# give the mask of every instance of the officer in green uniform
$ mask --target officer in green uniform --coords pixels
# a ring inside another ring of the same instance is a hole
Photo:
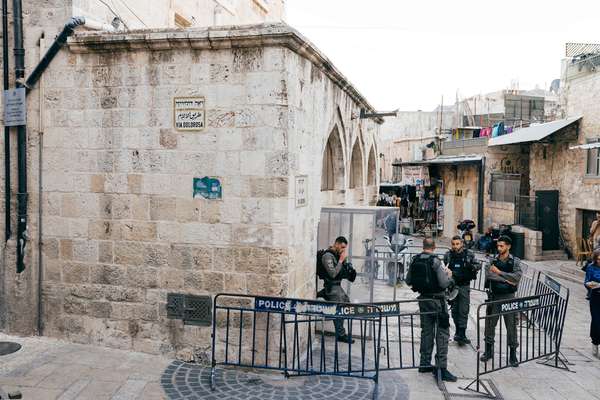
[[[419,302],[421,330],[419,372],[433,372],[436,377],[440,375],[442,380],[454,382],[458,379],[448,371],[447,366],[448,343],[449,337],[449,318],[446,300],[445,291],[452,283],[452,272],[444,266],[434,253],[435,249],[435,243],[433,239],[426,237],[423,241],[423,251],[412,260],[405,282],[421,295],[417,298],[424,301]],[[436,367],[431,366],[431,360],[434,344],[434,337],[436,345]]]
[[[346,261],[347,257],[347,247],[348,243],[345,237],[341,236],[336,239],[334,244],[326,250],[319,252],[317,262],[322,265],[317,264],[317,271],[320,278],[324,280],[324,289],[318,292],[318,296],[323,298],[328,301],[345,303],[349,303],[350,299],[341,286],[341,283],[344,278],[348,278],[349,274],[349,269],[353,270]],[[347,336],[344,326],[343,320],[337,319],[334,322],[337,340],[341,342],[350,343],[354,343],[353,339]],[[354,278],[356,276],[354,271]]]
[[[455,300],[450,302],[452,312],[452,316],[456,330],[454,339],[460,346],[471,343],[466,334],[470,304],[470,281],[477,278],[477,273],[481,267],[479,263],[475,260],[475,254],[470,250],[464,248],[464,242],[460,236],[454,236],[451,241],[451,249],[444,255],[444,263],[452,272],[454,280],[458,289],[458,294]]]
[[[491,262],[489,268],[486,272],[486,286],[488,290],[488,301],[506,300],[515,298],[515,297],[522,274],[521,261],[517,258],[512,256],[509,252],[513,241],[507,236],[501,236],[498,240],[497,244],[498,254]],[[495,329],[499,319],[499,315],[493,315],[500,313],[500,304],[488,305],[486,309],[486,314],[491,316],[485,318],[485,352],[481,358],[481,362],[486,362],[494,357]],[[507,342],[510,351],[509,356],[509,364],[514,367],[518,367],[519,364],[516,352],[518,346],[517,331],[515,313],[503,314],[506,330]]]

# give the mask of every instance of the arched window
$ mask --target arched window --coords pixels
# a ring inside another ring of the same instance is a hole
[[[332,131],[329,137],[324,150],[321,183],[321,190],[324,191],[340,189],[340,190],[344,188],[344,179],[345,173],[343,151],[342,143],[336,126]]]
[[[357,140],[353,147],[351,159],[350,184],[350,188],[357,188],[363,186],[363,166],[361,149]]]
[[[376,183],[376,163],[374,147],[373,149],[372,147],[369,153],[367,172],[367,185],[370,186],[374,186]]]

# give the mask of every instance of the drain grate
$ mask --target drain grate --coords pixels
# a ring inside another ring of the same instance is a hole
[[[0,342],[0,356],[11,354],[21,349],[22,346],[20,344],[13,342]]]
[[[210,296],[200,296],[169,293],[167,296],[167,317],[173,319],[182,319],[185,324],[189,325],[210,326],[212,322],[212,300]]]

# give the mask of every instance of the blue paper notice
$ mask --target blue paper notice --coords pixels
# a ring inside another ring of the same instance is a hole
[[[200,178],[194,178],[193,183],[193,197],[196,198],[200,196],[204,198],[213,200],[222,198],[222,189],[220,181],[218,179],[205,176],[206,177]]]

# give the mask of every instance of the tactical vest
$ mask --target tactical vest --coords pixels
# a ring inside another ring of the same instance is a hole
[[[516,285],[512,285],[508,283],[497,281],[490,281],[490,289],[492,294],[508,294],[517,292],[518,288]],[[503,272],[510,273],[514,272],[514,258],[509,256],[505,263],[501,261],[497,258],[494,258],[494,265]]]
[[[471,280],[476,278],[476,274],[473,270],[473,266],[469,264],[474,263],[474,254],[470,253],[466,248],[460,253],[449,251],[445,257],[445,261],[452,272],[455,280],[458,285],[467,285]]]

